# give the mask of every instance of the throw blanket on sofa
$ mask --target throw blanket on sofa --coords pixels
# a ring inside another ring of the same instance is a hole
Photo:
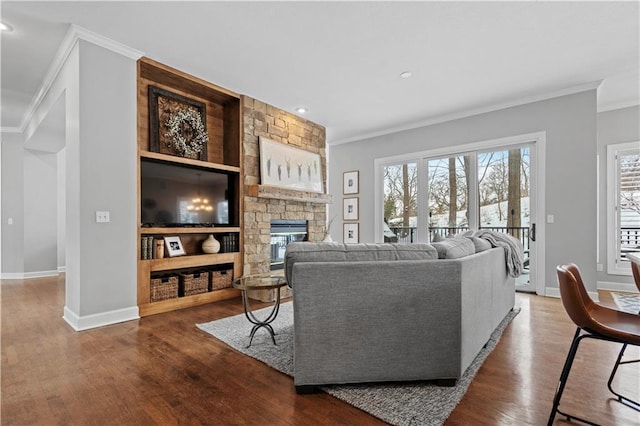
[[[524,253],[523,247],[520,241],[510,235],[491,230],[479,230],[474,235],[474,237],[478,237],[489,241],[493,247],[503,247],[505,251],[506,262],[507,266],[507,271],[510,276],[515,278],[521,275],[523,271]]]

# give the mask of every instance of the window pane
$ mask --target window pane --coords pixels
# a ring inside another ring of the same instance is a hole
[[[621,154],[618,156],[619,176],[619,213],[620,235],[619,245],[620,251],[618,257],[622,260],[626,260],[625,253],[634,252],[640,252],[640,154],[635,152],[628,154]]]
[[[480,213],[479,224],[480,228],[491,229],[501,232],[508,233],[521,241],[526,251],[529,249],[528,228],[530,224],[530,196],[530,151],[528,147],[506,150],[478,153],[478,180]]]
[[[447,158],[428,160],[428,195],[430,240],[433,241],[435,235],[444,236],[468,229],[469,220],[468,215],[468,187],[469,177],[468,172],[470,168],[467,156],[456,156]]]
[[[407,163],[398,165],[386,166],[384,170],[384,242],[412,243],[417,241],[416,227],[417,221],[417,215],[416,211],[417,205],[417,163]]]

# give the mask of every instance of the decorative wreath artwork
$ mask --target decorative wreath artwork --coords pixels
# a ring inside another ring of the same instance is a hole
[[[204,103],[149,85],[150,131],[150,150],[156,152],[188,158],[207,161],[207,144],[209,139],[206,127],[206,107]]]
[[[165,124],[168,130],[164,135],[167,139],[166,143],[170,147],[175,149],[176,151],[184,156],[191,156],[201,153],[208,141],[208,137],[205,126],[199,112],[193,108],[187,107],[170,114],[169,118]]]

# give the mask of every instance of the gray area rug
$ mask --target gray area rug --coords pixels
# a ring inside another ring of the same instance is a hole
[[[636,293],[632,293],[618,292],[611,291],[611,294],[618,308],[623,311],[634,314],[640,313],[640,295]]]
[[[336,385],[320,387],[323,391],[391,424],[404,425],[442,425],[464,395],[469,385],[484,361],[496,346],[504,330],[521,309],[517,308],[509,313],[494,332],[489,341],[454,387],[440,387],[424,382],[381,384]],[[250,324],[243,314],[197,325],[197,327],[219,339],[238,351],[259,360],[281,372],[291,376],[293,371],[293,309],[291,301],[281,305],[280,313],[272,325],[276,333],[276,347],[265,329],[257,332],[250,349],[246,347],[249,342]],[[255,311],[260,319],[268,314],[270,308]]]

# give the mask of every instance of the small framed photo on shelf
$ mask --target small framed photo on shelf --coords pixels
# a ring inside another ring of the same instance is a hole
[[[350,198],[344,198],[343,203],[343,220],[359,220],[359,197],[352,197]]]
[[[344,231],[343,239],[344,243],[349,244],[359,243],[359,223],[343,223],[343,233]]]
[[[168,237],[164,237],[165,245],[166,250],[169,257],[181,256],[186,254],[182,244],[179,236],[170,236]]]
[[[359,171],[349,171],[343,173],[343,194],[355,194],[359,193]]]

